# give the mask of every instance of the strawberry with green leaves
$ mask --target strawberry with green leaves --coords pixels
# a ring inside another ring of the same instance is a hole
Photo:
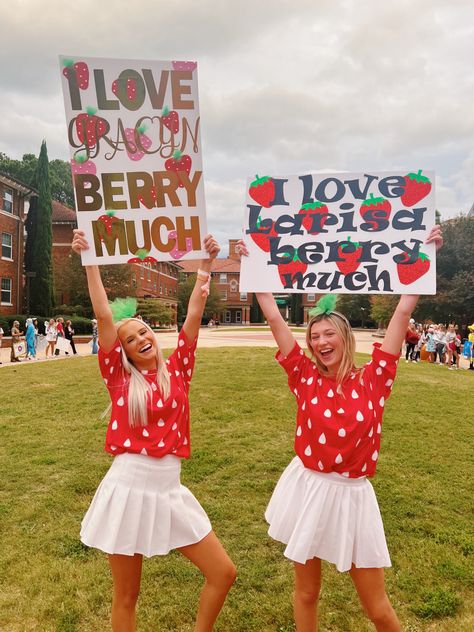
[[[304,274],[306,271],[308,266],[299,259],[297,255],[297,251],[295,251],[293,258],[289,255],[284,255],[287,260],[283,263],[279,263],[277,267],[278,271],[283,287],[288,287],[287,279],[284,276],[291,275],[290,282],[292,286],[297,280],[293,277],[298,273]]]
[[[104,214],[99,217],[97,221],[101,221],[105,226],[106,231],[108,235],[112,235],[112,228],[114,223],[122,221],[115,216],[115,211],[109,210]],[[103,238],[100,239],[103,241]]]
[[[145,134],[147,127],[143,124],[136,130],[133,128],[125,128],[125,137],[127,141],[126,147],[126,151],[129,158],[134,161],[139,161],[144,157],[147,150],[151,147],[152,143],[151,139]]]
[[[382,220],[388,221],[392,208],[389,201],[382,197],[376,197],[372,194],[370,194],[369,198],[364,201],[360,208],[361,217],[365,220],[372,230],[377,230],[379,227],[379,221]]]
[[[129,77],[126,81],[126,92],[128,100],[132,102],[136,96],[136,81]],[[118,92],[118,80],[114,80],[112,84],[112,91],[116,96]]]
[[[181,153],[178,149],[173,153],[173,157],[165,161],[165,168],[169,171],[175,171],[178,175],[179,180],[179,172],[186,172],[189,176],[192,164],[191,156]],[[179,188],[184,186],[180,180],[179,183]]]
[[[130,264],[151,263],[157,263],[157,260],[153,257],[149,255],[149,251],[145,249],[139,249],[135,254],[135,256],[126,262]]]
[[[427,273],[430,267],[430,259],[425,253],[420,252],[416,260],[412,263],[408,263],[411,257],[407,252],[402,254],[403,260],[397,263],[397,272],[400,282],[404,285],[409,285],[411,284]]]
[[[258,247],[265,252],[270,252],[270,238],[275,237],[279,237],[274,227],[274,222],[270,220],[271,222],[271,227],[269,231],[265,232],[250,233],[251,237]],[[259,230],[262,223],[262,219],[260,215],[259,215],[256,221],[256,225]],[[263,229],[266,231],[267,228]]]
[[[400,199],[404,206],[412,206],[420,201],[430,193],[432,186],[431,182],[429,178],[421,175],[422,171],[421,169],[416,173],[410,173],[405,176],[405,190]]]
[[[96,164],[92,160],[88,159],[87,153],[78,153],[71,161],[71,168],[73,180],[77,174],[96,174],[97,170]]]
[[[347,242],[343,242],[338,248],[338,255],[344,260],[335,262],[339,270],[345,275],[356,271],[360,265],[360,259],[362,252],[362,247],[356,242],[352,242],[349,235]]]
[[[100,138],[108,133],[110,126],[108,122],[101,117],[96,116],[97,109],[92,107],[86,108],[86,113],[82,113],[77,116],[75,120],[76,129],[79,141],[87,147],[91,147],[95,146]]]
[[[249,188],[249,196],[261,206],[266,208],[270,207],[275,195],[275,186],[272,178],[268,176],[260,177],[256,174],[256,179],[251,184]]]
[[[86,63],[81,61],[74,63],[75,62],[69,59],[64,61],[64,65],[63,74],[67,79],[73,71],[76,75],[76,79],[78,87],[82,90],[86,90],[89,85],[89,71],[88,67]]]
[[[301,205],[301,207],[298,214],[304,216],[302,223],[303,226],[309,234],[314,235],[318,234],[322,231],[316,229],[320,227],[322,228],[327,220],[327,216],[329,212],[328,206],[316,200],[315,202],[308,203]],[[315,217],[317,216],[324,216],[322,217]]]
[[[169,111],[169,107],[165,106],[162,111],[161,119],[164,126],[168,128],[174,134],[179,132],[179,117],[178,113],[174,110]]]

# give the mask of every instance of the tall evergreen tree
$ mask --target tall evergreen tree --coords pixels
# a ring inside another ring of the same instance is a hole
[[[25,224],[25,229],[27,234],[25,246],[24,265],[25,272],[30,272],[34,271],[34,264],[33,253],[34,245],[36,241],[37,225],[38,197],[35,195],[30,198],[29,209]]]
[[[30,287],[30,313],[46,316],[50,315],[54,303],[53,294],[52,251],[52,207],[48,160],[46,142],[43,141],[38,162],[36,181],[38,192],[38,204],[36,214],[37,218],[35,239],[32,249],[32,258],[29,264],[37,276],[31,278]]]

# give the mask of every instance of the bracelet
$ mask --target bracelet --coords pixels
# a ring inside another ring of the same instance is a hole
[[[197,278],[204,281],[208,281],[210,279],[211,275],[210,273],[202,270],[203,269],[198,269],[197,272]]]

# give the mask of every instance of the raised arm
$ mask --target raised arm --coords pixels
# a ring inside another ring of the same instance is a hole
[[[294,347],[295,343],[295,339],[291,331],[282,316],[272,293],[256,293],[256,297],[270,327],[275,340],[279,348],[281,353],[284,357],[288,356]]]
[[[93,266],[85,266],[89,292],[92,304],[93,310],[97,319],[99,343],[105,352],[109,351],[115,342],[117,337],[116,329],[113,322],[111,309],[110,309],[106,292],[102,282],[99,267],[95,265]],[[72,245],[72,249],[79,254],[89,247],[83,231],[75,229]]]
[[[213,262],[220,250],[219,245],[212,235],[207,235],[204,239],[204,247],[210,256],[206,259],[201,260],[199,271],[196,278],[196,282],[192,292],[188,303],[187,314],[183,327],[184,332],[189,342],[192,342],[198,335],[202,317],[207,298],[208,292],[203,288],[209,280]]]
[[[411,315],[417,304],[419,296],[415,295],[402,295],[387,328],[386,334],[381,347],[384,351],[398,356],[405,336]],[[443,241],[439,224],[435,225],[425,243],[435,243],[437,251],[441,248]]]

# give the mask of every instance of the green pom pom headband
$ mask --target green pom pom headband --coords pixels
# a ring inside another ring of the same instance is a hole
[[[134,317],[137,311],[137,299],[132,297],[125,298],[118,298],[113,301],[108,303],[112,312],[112,316],[114,323],[124,319]]]
[[[335,311],[336,304],[338,299],[338,296],[334,294],[327,294],[319,299],[314,308],[310,309],[308,313],[310,317],[319,316],[325,314],[329,314]]]

